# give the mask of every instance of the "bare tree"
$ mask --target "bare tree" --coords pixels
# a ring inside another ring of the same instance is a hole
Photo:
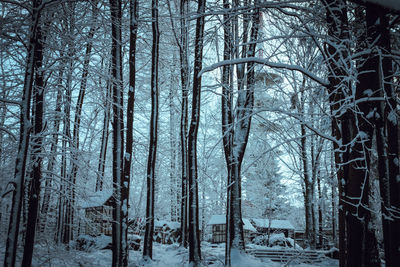
[[[151,108],[150,129],[150,138],[149,151],[147,165],[147,191],[146,214],[146,227],[144,240],[143,257],[146,259],[152,259],[152,246],[154,227],[154,199],[155,173],[157,149],[158,125],[158,120],[159,114],[158,110],[159,102],[158,75],[159,53],[159,39],[158,16],[158,0],[152,0],[152,32],[153,36],[152,49],[151,82],[150,88],[151,88]]]
[[[196,23],[195,49],[194,60],[194,70],[192,96],[192,109],[191,118],[188,136],[188,155],[189,181],[188,185],[189,207],[189,214],[188,218],[189,226],[189,263],[193,266],[200,266],[201,262],[201,255],[199,227],[198,176],[197,157],[197,137],[200,120],[201,79],[199,74],[202,68],[203,56],[203,49],[204,25],[205,21],[204,16],[206,0],[199,0],[197,12],[198,17]]]
[[[121,24],[122,17],[121,2],[120,0],[110,0],[110,5],[112,28],[112,63],[111,67],[112,71],[113,103],[113,211],[112,234],[112,266],[123,266],[123,261],[122,224],[123,212],[121,198],[122,200],[123,166],[124,143],[123,124],[123,91],[122,68],[122,47]]]
[[[134,107],[134,102],[136,82],[136,45],[138,25],[138,0],[131,0],[129,9],[130,13],[130,39],[129,62],[129,88],[128,92],[127,115],[126,149],[125,153],[123,171],[123,177],[121,187],[121,194],[122,216],[121,220],[122,226],[122,253],[122,266],[128,266],[129,247],[128,240],[128,226],[129,194],[132,156],[133,150],[133,129]]]
[[[231,266],[231,252],[239,253],[245,250],[242,216],[241,211],[241,166],[246,147],[250,129],[252,112],[254,103],[254,93],[255,75],[254,70],[255,62],[248,62],[246,70],[244,63],[238,64],[236,69],[238,92],[235,109],[233,106],[233,68],[229,66],[223,66],[222,87],[222,132],[226,163],[228,171],[227,211],[226,250],[225,264]],[[251,12],[243,14],[243,26],[242,43],[241,57],[254,57],[258,33],[259,23],[259,9],[255,0],[255,8]],[[237,16],[231,20],[226,12],[224,18],[224,60],[239,58],[239,25]],[[239,2],[234,0],[233,7],[239,9]],[[230,5],[228,1],[224,1],[224,8],[228,9]],[[250,24],[251,24],[251,30],[249,41],[247,36]],[[248,41],[251,45],[246,45]],[[245,80],[245,70],[247,75]]]
[[[27,48],[27,59],[22,98],[20,110],[20,136],[17,156],[16,159],[13,187],[12,203],[6,247],[4,262],[4,266],[11,267],[15,266],[19,229],[21,210],[22,205],[25,179],[25,171],[28,152],[30,134],[31,130],[30,123],[30,107],[35,66],[37,66],[40,46],[40,29],[39,25],[40,21],[40,17],[42,9],[38,7],[42,4],[41,0],[32,0],[31,23],[29,42]]]

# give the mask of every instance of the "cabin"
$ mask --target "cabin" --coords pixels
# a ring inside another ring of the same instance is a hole
[[[155,220],[154,223],[154,241],[159,243],[166,244],[172,244],[180,241],[181,236],[181,230],[180,228],[181,226],[179,222],[166,221],[160,220]]]
[[[251,219],[252,222],[258,233],[263,234],[273,233],[277,234],[282,233],[286,236],[284,237],[294,238],[294,234],[295,230],[294,226],[287,220],[275,219],[271,220],[267,219]]]
[[[85,234],[92,236],[97,236],[103,234],[108,236],[112,236],[112,193],[111,189],[106,191],[100,191],[96,192],[88,197],[81,205],[81,207],[84,211],[85,216],[84,225],[84,229]]]
[[[334,236],[332,228],[323,228],[322,231],[322,245],[320,242],[320,234],[321,233],[317,232],[317,248],[322,249],[329,249],[333,247],[334,247],[339,245],[335,243],[338,241],[334,238],[339,234],[337,232],[335,236]],[[304,247],[307,246],[306,242],[305,230],[303,229],[296,229],[294,233],[295,235],[294,240],[300,245]]]
[[[211,242],[214,243],[224,243],[226,240],[226,215],[213,215],[209,221],[207,225],[212,228],[211,229],[212,233]],[[242,222],[243,220],[244,235],[245,241],[249,241],[253,239],[257,234],[256,230],[251,223],[249,219],[243,217]]]

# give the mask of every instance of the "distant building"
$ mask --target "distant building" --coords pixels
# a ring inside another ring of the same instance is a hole
[[[102,234],[110,236],[112,235],[112,190],[107,190],[105,191],[100,191],[96,192],[90,196],[81,204],[81,208],[84,209],[85,213],[84,230],[85,234],[93,236],[97,236]]]
[[[294,236],[295,229],[293,225],[287,220],[281,220],[275,219],[271,220],[267,219],[251,219],[252,222],[258,233],[263,234],[267,234],[268,232],[273,233],[284,233],[285,237],[288,237],[293,238]]]
[[[226,215],[213,215],[209,221],[207,225],[211,227],[212,233],[211,243],[222,243],[226,241]],[[255,237],[257,233],[256,229],[254,227],[251,223],[249,219],[243,218],[242,221],[243,221],[244,235],[245,240],[248,241]]]

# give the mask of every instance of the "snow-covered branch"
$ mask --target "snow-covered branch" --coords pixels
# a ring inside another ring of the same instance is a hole
[[[199,76],[203,75],[204,73],[212,71],[218,68],[226,65],[230,65],[248,63],[252,62],[260,64],[265,65],[272,68],[284,69],[296,71],[300,72],[304,75],[323,86],[327,87],[329,86],[329,82],[317,76],[313,73],[306,69],[298,65],[291,65],[283,63],[273,62],[257,57],[249,57],[247,58],[243,58],[228,60],[221,61],[204,68],[200,71]]]

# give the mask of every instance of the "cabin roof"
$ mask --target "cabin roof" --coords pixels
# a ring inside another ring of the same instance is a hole
[[[208,223],[208,225],[214,225],[225,224],[226,222],[226,215],[212,215]],[[242,220],[244,224],[243,227],[244,230],[248,230],[251,231],[256,232],[256,230],[251,223],[249,219],[245,218],[242,219]]]
[[[255,232],[257,231],[251,223],[249,219],[245,218],[242,219],[242,220],[244,224],[243,228],[245,229],[243,230],[247,230]]]
[[[83,209],[97,207],[101,206],[106,205],[106,203],[112,196],[112,190],[105,190],[101,191],[98,191],[89,196],[85,199],[83,200],[81,204],[81,208],[85,208]]]
[[[253,222],[256,227],[264,228],[268,228],[269,227],[275,229],[286,229],[293,230],[296,228],[287,220],[281,220],[275,219],[271,220],[271,224],[270,221],[267,219],[252,219]]]

